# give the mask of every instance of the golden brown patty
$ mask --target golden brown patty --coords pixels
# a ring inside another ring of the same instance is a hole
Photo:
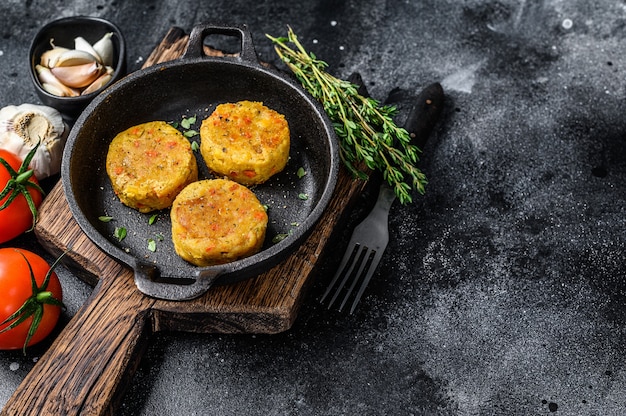
[[[209,169],[221,176],[226,176],[239,183],[250,185],[263,183],[273,175],[283,170],[289,158],[290,138],[289,126],[283,115],[265,106],[260,102],[243,101],[235,103],[229,103],[218,105],[214,112],[202,122],[200,131],[201,141],[201,153]]]
[[[268,218],[266,211],[253,192],[244,186],[226,179],[208,179],[192,183],[183,189],[174,201],[171,211],[172,235],[175,250],[180,257],[197,266],[206,266],[225,263],[249,256],[259,251],[264,241]]]
[[[110,143],[106,161],[106,170],[112,184],[113,189],[123,203],[142,212],[148,212],[169,207],[178,193],[189,183],[197,180],[198,176],[197,163],[189,142],[177,129],[162,121],[154,121],[132,127],[118,134]]]

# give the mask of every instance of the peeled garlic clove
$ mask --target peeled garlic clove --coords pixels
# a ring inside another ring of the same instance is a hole
[[[92,63],[97,62],[97,59],[91,54],[85,51],[78,50],[74,49],[75,50],[68,50],[60,54],[57,59],[55,63],[54,67],[64,67],[73,66]]]
[[[65,85],[55,77],[51,70],[41,65],[36,65],[35,69],[38,75],[38,77],[44,89],[51,94],[61,96],[66,96],[71,97],[80,95],[80,92]]]
[[[81,38],[80,36],[75,38],[75,50],[82,51],[86,52],[93,56],[100,63],[102,63],[102,59],[98,53],[96,51],[91,44],[82,37]]]
[[[113,66],[113,57],[114,47],[111,38],[113,34],[111,31],[103,36],[100,40],[93,44],[93,48],[98,55],[99,55],[101,59],[101,63],[106,66]]]
[[[103,73],[103,67],[96,62],[86,64],[71,66],[56,67],[51,69],[52,74],[62,83],[69,87],[76,88],[82,88],[87,86],[97,79]]]
[[[60,172],[60,168],[63,150],[69,130],[68,126],[64,123],[61,114],[56,110],[50,107],[30,104],[23,104],[19,106],[8,106],[0,109],[0,147],[9,151],[24,159],[29,152],[38,144],[40,144],[31,162],[30,166],[39,180]]]
[[[40,64],[46,67],[50,68],[55,66],[57,61],[61,55],[70,50],[63,47],[53,47],[53,48],[42,53],[40,60]]]
[[[100,89],[110,82],[112,78],[112,75],[108,73],[104,73],[85,89],[82,91],[81,95],[84,95],[92,93]]]

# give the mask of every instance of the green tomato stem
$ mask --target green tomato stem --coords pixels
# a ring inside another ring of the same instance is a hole
[[[51,292],[47,291],[43,291],[36,294],[35,297],[36,301],[40,303],[46,303],[49,299],[53,297],[53,295]]]

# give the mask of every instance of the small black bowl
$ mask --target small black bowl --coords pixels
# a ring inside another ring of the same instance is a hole
[[[37,34],[31,44],[29,54],[30,75],[36,91],[43,104],[57,109],[66,119],[75,120],[91,101],[105,88],[126,75],[126,47],[125,40],[121,31],[115,24],[102,18],[85,16],[63,18],[47,23]],[[114,48],[114,55],[113,64],[114,72],[111,81],[104,87],[97,91],[77,97],[62,97],[51,94],[44,90],[36,72],[35,66],[40,63],[41,55],[51,48],[51,39],[55,46],[59,46],[74,49],[74,38],[81,36],[92,44],[96,42],[108,32],[114,33],[111,38]]]

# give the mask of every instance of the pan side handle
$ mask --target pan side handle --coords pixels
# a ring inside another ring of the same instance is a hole
[[[136,370],[152,330],[152,307],[155,301],[142,295],[134,286],[132,270],[117,265],[117,272],[102,277],[89,298],[18,387],[1,412],[2,416],[74,415],[114,415],[127,385]]]
[[[177,301],[191,300],[204,294],[212,286],[215,281],[226,269],[225,267],[198,268],[195,277],[186,278],[170,277],[161,275],[158,267],[153,265],[137,262],[133,267],[135,271],[134,275],[136,287],[144,294],[159,299]]]
[[[238,58],[251,63],[259,64],[258,58],[254,46],[251,34],[246,24],[237,25],[219,24],[202,24],[194,27],[190,34],[188,44],[182,58],[198,58],[204,56],[203,51],[203,43],[206,36],[212,34],[216,34],[234,36],[240,37],[241,41],[241,50]]]

